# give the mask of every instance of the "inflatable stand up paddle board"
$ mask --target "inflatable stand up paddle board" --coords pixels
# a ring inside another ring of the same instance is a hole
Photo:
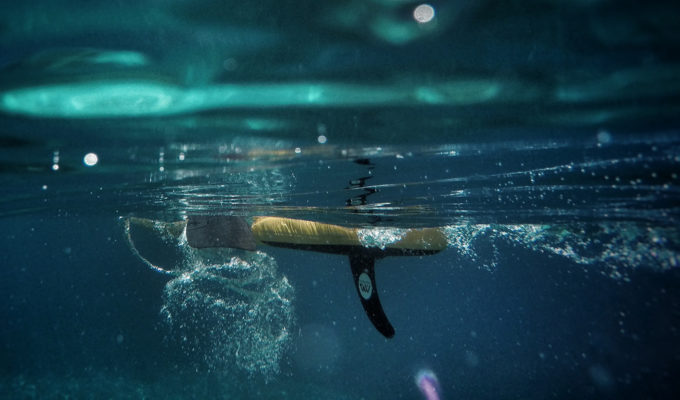
[[[187,221],[186,234],[188,244],[195,248],[204,248],[227,247],[253,251],[258,243],[278,247],[348,255],[355,286],[363,307],[370,320],[379,332],[388,338],[393,337],[395,332],[384,311],[378,295],[374,269],[376,260],[388,256],[417,256],[434,254],[444,249],[447,244],[446,236],[438,228],[409,229],[400,239],[381,248],[363,246],[359,236],[359,229],[311,221],[277,217],[256,217],[250,226],[244,218],[232,216],[190,216]]]

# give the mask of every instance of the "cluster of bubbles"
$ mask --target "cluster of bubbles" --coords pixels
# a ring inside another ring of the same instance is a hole
[[[145,220],[140,220],[132,223],[147,224],[145,228],[151,228],[166,245],[177,246],[180,261],[168,269],[155,265],[137,253],[150,266],[173,277],[165,286],[161,314],[169,329],[168,342],[179,347],[195,364],[213,371],[240,371],[269,379],[280,372],[280,362],[292,343],[291,333],[295,324],[294,311],[294,289],[286,277],[279,274],[277,264],[273,258],[262,252],[239,252],[228,249],[194,249],[187,244],[183,222],[167,223]]]
[[[671,228],[649,226],[627,222],[609,222],[596,224],[579,223],[563,225],[495,225],[483,224],[446,226],[444,230],[450,247],[457,250],[461,256],[465,257],[487,269],[493,270],[502,258],[496,243],[501,241],[535,251],[565,258],[577,264],[599,268],[602,273],[614,279],[625,281],[629,279],[628,272],[636,268],[643,267],[662,270],[680,267],[680,256],[675,247],[680,241],[677,231]]]
[[[211,369],[227,370],[234,366],[250,374],[258,373],[266,377],[278,374],[280,361],[291,342],[290,332],[294,321],[292,301],[293,297],[293,288],[285,277],[278,277],[275,260],[264,253],[258,252],[251,256],[249,260],[234,257],[227,263],[206,264],[199,262],[189,271],[183,273],[169,282],[165,287],[161,312],[172,332],[171,337],[178,342],[181,348],[188,354],[202,354],[204,363]]]
[[[408,231],[409,230],[397,228],[389,228],[375,227],[368,229],[357,229],[357,235],[362,246],[370,248],[377,248],[384,250],[389,245],[397,242],[405,236]]]

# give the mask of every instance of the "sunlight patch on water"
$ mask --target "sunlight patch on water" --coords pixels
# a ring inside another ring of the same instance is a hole
[[[525,100],[530,90],[520,90],[523,95],[520,100],[515,93],[522,84],[490,80],[468,79],[445,80],[424,86],[416,83],[374,84],[353,84],[326,81],[312,82],[233,84],[219,84],[197,87],[185,87],[166,82],[161,79],[103,79],[47,83],[41,85],[13,88],[0,93],[0,110],[10,113],[41,117],[76,118],[116,118],[172,115],[218,109],[247,108],[312,107],[349,107],[432,104],[445,105],[467,105],[490,102],[500,99],[507,101]],[[255,123],[253,129],[271,129],[271,126]]]
[[[185,107],[176,103],[183,94],[179,88],[158,82],[125,80],[123,81],[104,81],[76,82],[65,84],[58,84],[17,89],[6,92],[1,97],[0,106],[5,110],[10,112],[34,116],[76,118],[130,116],[138,116],[162,114],[172,111],[176,112]]]

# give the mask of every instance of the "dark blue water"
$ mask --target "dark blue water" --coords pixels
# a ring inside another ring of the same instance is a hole
[[[244,3],[204,0],[157,2],[38,2],[0,5],[0,397],[11,399],[226,398],[421,399],[416,377],[424,369],[436,374],[442,399],[553,398],[676,398],[680,365],[680,236],[679,31],[674,17],[680,9],[672,2],[594,1],[430,2],[435,19],[419,23],[413,18],[418,2],[388,0]],[[385,258],[376,261],[376,287],[396,335],[386,340],[367,319],[355,289],[347,257],[260,245],[257,251],[192,249],[183,233],[184,220],[194,215],[279,216],[362,228],[367,248],[389,242],[411,228],[436,227],[446,239],[446,249],[435,255]]]
[[[282,358],[280,374],[267,383],[240,370],[214,371],[202,362],[204,354],[181,351],[159,314],[166,277],[148,269],[130,254],[114,218],[46,215],[33,217],[7,217],[3,239],[2,307],[3,397],[54,397],[61,393],[83,398],[152,396],[219,398],[224,396],[279,397],[282,390],[292,397],[314,395],[347,398],[419,398],[412,376],[419,368],[428,367],[438,374],[445,396],[467,398],[577,396],[604,398],[626,396],[647,398],[672,397],[677,366],[676,336],[678,271],[659,272],[645,265],[627,273],[628,281],[615,280],[602,273],[601,267],[584,267],[564,259],[498,242],[499,261],[491,272],[451,250],[432,257],[405,261],[396,257],[379,262],[377,273],[383,303],[397,331],[395,338],[387,341],[374,330],[359,307],[345,258],[278,249],[267,250],[296,289],[296,346]]]

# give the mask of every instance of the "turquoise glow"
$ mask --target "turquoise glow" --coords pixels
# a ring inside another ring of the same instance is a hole
[[[501,82],[474,80],[441,81],[425,86],[415,84],[365,85],[328,82],[310,82],[243,84],[226,84],[188,88],[160,81],[159,80],[100,80],[60,83],[13,89],[0,94],[0,109],[10,113],[39,117],[78,118],[112,118],[171,115],[217,109],[244,108],[329,107],[378,106],[429,104],[462,105],[489,102],[500,99],[510,100],[512,96]]]
[[[75,118],[100,117],[140,116],[165,114],[177,110],[177,102],[182,96],[182,90],[172,86],[154,82],[140,81],[90,81],[23,88],[5,92],[0,99],[0,107],[9,112],[34,116]]]

